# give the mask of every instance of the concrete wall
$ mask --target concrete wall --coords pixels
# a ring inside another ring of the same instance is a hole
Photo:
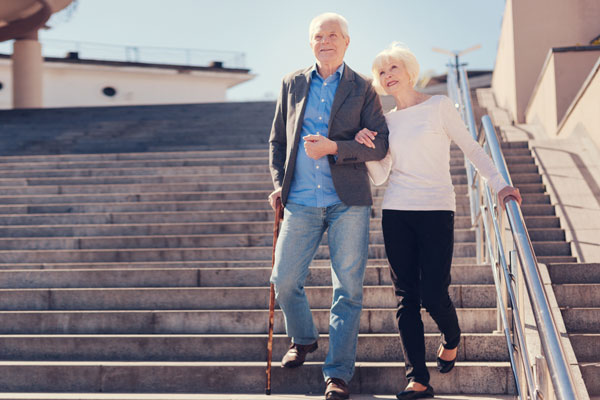
[[[170,69],[89,65],[45,62],[43,73],[43,107],[99,106],[193,103],[221,102],[226,101],[226,89],[253,77],[249,74],[241,73],[185,70],[183,74]],[[12,108],[10,60],[0,60],[0,80],[3,84],[0,94],[0,108]],[[101,91],[106,87],[112,87],[117,91],[115,96],[107,96]]]
[[[552,137],[556,135],[558,127],[592,69],[600,57],[600,49],[593,51],[565,51],[549,53],[547,60],[532,94],[526,112],[525,119],[528,124],[535,123],[542,125],[546,134]]]
[[[536,123],[542,126],[547,134],[551,135],[555,134],[558,123],[556,100],[556,85],[555,60],[555,54],[552,53],[542,72],[533,96],[526,112],[526,119],[527,123]]]
[[[590,74],[575,103],[567,116],[560,126],[557,134],[561,137],[565,137],[577,133],[583,133],[588,135],[600,150],[600,59]]]
[[[600,0],[533,0],[521,1],[507,0],[503,25],[499,45],[493,82],[493,90],[499,105],[509,110],[518,122],[524,122],[526,108],[550,47],[562,47],[587,44],[598,34],[600,15]],[[514,71],[511,70],[511,62],[514,67]]]
[[[512,0],[507,0],[504,13],[496,58],[492,80],[492,87],[496,102],[499,107],[506,109],[513,118],[517,114],[516,103],[515,62],[512,5]]]
[[[595,51],[565,52],[555,54],[555,65],[557,96],[557,111],[558,123],[561,122],[567,110],[575,98],[585,80],[589,75],[593,67],[600,58],[600,50]],[[600,22],[598,22],[598,29],[600,32]]]

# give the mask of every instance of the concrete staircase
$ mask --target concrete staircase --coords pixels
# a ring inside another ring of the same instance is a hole
[[[264,391],[268,292],[272,234],[272,214],[265,199],[271,189],[266,150],[235,150],[149,153],[5,157],[0,159],[0,388],[5,392],[149,393],[260,393]],[[435,369],[435,355],[440,336],[429,317],[425,315],[428,356],[437,393],[508,394],[515,392],[504,337],[496,332],[495,297],[489,265],[475,265],[474,233],[470,229],[462,153],[453,149],[452,170],[458,196],[455,257],[451,293],[457,306],[464,337],[456,370],[443,378]],[[365,288],[365,306],[361,322],[357,370],[351,385],[353,393],[395,393],[405,386],[403,362],[394,320],[395,303],[386,264],[380,225],[380,204],[384,190],[377,187]],[[322,246],[312,266],[307,286],[317,325],[322,335],[319,351],[311,355],[306,366],[292,371],[279,368],[279,362],[288,345],[281,314],[276,311],[273,382],[273,393],[322,393],[323,386],[320,368],[327,349],[328,311],[331,295],[327,247]],[[543,187],[525,174],[521,182],[528,193],[526,212],[532,224],[553,219],[545,215]],[[536,244],[542,252],[549,239],[542,234]],[[511,163],[522,160],[520,147]]]
[[[548,268],[553,284],[554,292],[566,326],[572,346],[578,361],[581,372],[589,394],[593,398],[600,398],[600,264],[576,263],[566,264],[549,264]]]
[[[78,392],[77,398],[93,398],[94,393],[165,393],[221,393],[260,393],[264,392],[268,293],[273,215],[265,199],[272,188],[267,166],[266,135],[272,114],[272,103],[18,111],[0,111],[2,154],[28,154],[0,158],[0,361],[0,392],[23,392],[21,399],[34,392]],[[436,393],[499,396],[515,393],[504,337],[496,332],[495,295],[489,266],[475,264],[475,237],[470,224],[463,153],[453,147],[451,167],[457,194],[456,240],[452,292],[464,334],[455,371],[442,377],[435,369],[435,355],[440,335],[426,314],[427,348]],[[395,308],[380,227],[382,188],[373,188],[375,199],[356,374],[351,384],[352,393],[395,393],[405,386],[402,354],[394,320]],[[575,261],[526,142],[510,142],[503,148],[514,182],[524,195],[523,211],[539,261],[551,265],[551,272],[575,270],[564,266]],[[328,309],[332,298],[327,247],[321,245],[306,286],[322,338],[319,350],[310,356],[306,366],[290,371],[278,367],[289,342],[283,333],[282,315],[276,311],[273,382],[273,393],[322,393],[321,365],[327,350]],[[593,303],[565,303],[564,313],[575,347],[591,393],[598,393],[598,312],[597,294],[557,282],[557,292],[565,290],[568,301],[574,301],[573,289]],[[215,135],[198,134],[210,129]]]
[[[526,141],[521,142],[507,142],[502,145],[504,154],[513,183],[520,191],[523,197],[522,212],[539,263],[560,263],[577,262],[576,258],[572,256],[570,244],[565,241],[565,232],[560,226],[560,221],[555,212],[555,207],[551,203],[550,197],[547,193],[537,166]]]
[[[272,121],[275,104],[271,102],[247,102],[243,103],[225,103],[113,107],[92,107],[45,109],[0,110],[0,155],[35,154],[73,154],[143,152],[154,151],[209,150],[236,148],[266,148],[269,127]]]

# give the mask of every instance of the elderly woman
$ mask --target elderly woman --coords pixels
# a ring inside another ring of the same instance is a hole
[[[456,311],[448,292],[453,250],[455,195],[449,168],[450,144],[453,139],[500,197],[502,205],[509,195],[521,202],[519,191],[507,184],[484,151],[471,137],[449,97],[440,95],[430,96],[413,89],[419,73],[419,65],[414,55],[405,47],[394,44],[376,56],[372,69],[374,87],[394,97],[397,107],[385,115],[389,130],[389,150],[385,159],[366,163],[375,184],[382,184],[390,175],[382,206],[382,223],[385,246],[398,305],[397,320],[405,359],[408,387],[396,396],[399,400],[433,397],[435,391],[429,384],[430,377],[425,360],[424,329],[420,311],[422,305],[437,324],[443,339],[437,354],[437,366],[440,373],[448,373],[454,366],[461,334]],[[363,128],[354,139],[367,147],[372,147],[376,133]]]

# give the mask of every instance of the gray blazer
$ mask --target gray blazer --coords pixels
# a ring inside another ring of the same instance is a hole
[[[333,156],[328,156],[333,183],[337,194],[344,204],[351,206],[356,205],[368,206],[372,204],[371,191],[365,161],[379,160],[386,156],[388,148],[388,130],[379,98],[368,79],[358,74],[345,65],[333,102],[329,123],[328,138],[335,141],[338,146],[337,162]],[[303,122],[303,118],[310,86],[312,66],[304,70],[297,71],[284,77],[276,108],[269,141],[270,147],[269,160],[271,174],[275,189],[282,188],[282,203],[286,204],[293,176]],[[371,149],[354,141],[355,134],[363,128],[378,132],[374,142],[376,149]]]

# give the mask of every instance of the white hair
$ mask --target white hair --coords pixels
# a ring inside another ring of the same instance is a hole
[[[416,85],[419,74],[419,64],[414,54],[403,44],[399,42],[393,42],[390,46],[379,53],[375,58],[372,65],[373,85],[379,93],[385,93],[379,79],[380,77],[379,73],[383,68],[385,64],[402,62],[406,69],[410,80],[413,86]]]
[[[314,17],[309,26],[309,39],[312,40],[313,33],[318,26],[322,23],[328,21],[332,21],[337,22],[344,37],[349,37],[348,30],[348,21],[342,16],[336,13],[331,12],[327,12]]]

